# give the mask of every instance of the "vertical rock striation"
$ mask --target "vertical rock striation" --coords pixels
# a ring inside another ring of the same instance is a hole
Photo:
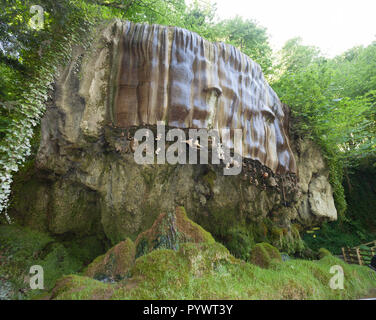
[[[118,61],[113,61],[117,67],[117,75],[115,83],[114,120],[117,126],[124,127],[147,125],[156,125],[158,121],[164,121],[169,127],[188,128],[241,129],[243,133],[243,141],[242,145],[243,157],[259,161],[276,173],[296,172],[295,160],[289,144],[284,123],[285,116],[280,100],[265,80],[260,66],[234,47],[223,43],[210,43],[194,33],[181,28],[125,22],[118,26],[119,46]],[[234,147],[230,137],[222,137],[223,144],[229,148]]]

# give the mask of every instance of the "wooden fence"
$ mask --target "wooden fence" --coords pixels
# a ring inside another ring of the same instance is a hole
[[[363,244],[353,248],[346,247],[342,248],[342,252],[344,261],[350,264],[354,264],[365,265],[367,266],[370,265],[372,257],[376,255],[376,240],[369,243]]]

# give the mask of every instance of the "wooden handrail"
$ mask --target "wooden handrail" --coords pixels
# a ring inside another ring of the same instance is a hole
[[[358,246],[357,246],[353,248],[358,248],[362,246],[369,246],[367,247],[372,246],[374,249],[376,246],[376,240],[373,241],[368,243],[362,244],[361,244]]]
[[[352,248],[347,247],[343,247],[342,250],[343,258],[346,263],[364,265],[368,265],[375,254],[376,252],[376,246],[370,247],[369,246],[371,244],[376,244],[376,241],[365,244]],[[361,248],[361,246],[366,246],[368,245],[368,248]]]

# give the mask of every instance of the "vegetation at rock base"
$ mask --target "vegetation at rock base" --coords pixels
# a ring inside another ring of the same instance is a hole
[[[42,233],[12,226],[0,226],[1,254],[0,269],[5,278],[0,279],[2,283],[12,283],[9,295],[17,295],[17,292],[24,292],[17,298],[52,299],[208,299],[353,299],[364,295],[376,285],[376,275],[368,268],[363,266],[349,265],[331,255],[326,249],[320,250],[321,260],[310,261],[298,259],[288,259],[282,262],[281,255],[277,249],[266,243],[259,243],[252,249],[250,263],[237,259],[222,245],[213,241],[194,243],[190,242],[182,243],[175,250],[158,248],[134,260],[135,247],[130,239],[124,241],[97,258],[85,269],[87,259],[96,251],[91,249],[89,253],[78,252],[72,244],[65,246]],[[30,265],[41,264],[45,271],[45,290],[27,291]],[[329,281],[332,276],[330,269],[334,264],[343,267],[345,276],[345,290],[330,290]]]
[[[7,298],[29,299],[46,293],[45,291],[37,290],[30,290],[30,275],[29,271],[31,266],[40,265],[44,267],[44,286],[47,291],[53,288],[57,279],[64,275],[72,273],[78,272],[95,257],[102,253],[104,249],[102,243],[94,238],[80,239],[76,239],[72,241],[61,241],[46,234],[26,228],[15,226],[0,225],[0,288],[6,282],[11,284]]]
[[[299,232],[295,226],[291,226],[290,230],[280,228],[274,225],[270,218],[264,218],[258,221],[252,222],[246,221],[247,219],[240,217],[237,219],[232,219],[233,216],[239,216],[237,208],[224,207],[220,209],[210,208],[211,215],[207,217],[201,217],[199,222],[204,228],[209,229],[216,240],[225,245],[235,257],[247,261],[249,260],[251,250],[257,243],[266,242],[270,243],[282,251],[292,255],[297,254],[304,250],[305,246],[300,236]]]
[[[178,251],[162,249],[154,251],[137,259],[132,269],[130,278],[114,284],[105,284],[90,278],[73,275],[67,276],[59,280],[52,293],[52,299],[201,299],[334,299],[354,299],[367,293],[376,283],[376,277],[369,268],[353,265],[348,265],[342,261],[332,256],[327,256],[318,261],[291,260],[284,262],[272,263],[268,270],[249,263],[233,258],[221,244],[198,244],[184,243]],[[332,265],[339,265],[344,268],[345,278],[345,290],[330,290],[329,282],[332,276],[329,271]]]

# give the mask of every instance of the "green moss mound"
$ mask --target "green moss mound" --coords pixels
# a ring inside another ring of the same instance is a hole
[[[179,243],[179,248],[174,250],[159,247],[137,258],[129,271],[128,276],[115,283],[104,283],[88,277],[73,275],[63,277],[57,283],[50,298],[60,300],[72,299],[84,300],[105,299],[122,300],[126,299],[135,300],[174,300],[187,299],[191,300],[240,299],[353,299],[366,295],[370,289],[376,287],[376,274],[368,268],[354,265],[349,265],[331,255],[325,255],[321,260],[311,261],[293,259],[283,262],[279,250],[267,243],[258,243],[251,252],[251,263],[240,260],[231,255],[227,248],[220,244],[213,241]],[[344,290],[332,290],[329,285],[330,280],[333,276],[330,271],[333,265],[338,265],[343,268],[346,281]],[[104,261],[109,253],[96,260],[92,265],[104,265]],[[150,238],[159,232],[156,224],[147,234]],[[126,240],[127,248],[131,246],[130,240]],[[189,226],[197,231],[196,225]],[[180,218],[187,219],[183,213]],[[163,221],[163,215],[159,222]]]
[[[200,226],[188,218],[185,209],[182,207],[178,207],[174,213],[162,214],[158,217],[150,229],[140,234],[135,241],[136,249],[136,257],[139,257],[157,249],[167,249],[178,250],[181,243],[191,242],[198,243],[203,242],[214,243],[215,241],[211,234],[206,231]]]
[[[324,248],[320,248],[318,252],[318,255],[319,259],[322,259],[327,256],[332,256],[331,252],[328,250]]]
[[[100,256],[93,261],[88,267],[85,273],[86,276],[99,280],[119,281],[123,278],[127,277],[128,273],[130,269],[134,263],[135,257],[135,246],[133,242],[129,239],[128,239],[111,248],[105,255]]]
[[[196,244],[190,243],[186,243],[181,246],[179,251],[179,255],[183,256],[189,263],[190,271],[194,276],[199,277],[206,273],[210,273],[216,270],[219,266],[224,265],[228,263],[236,263],[238,260],[234,258],[224,246],[218,243],[202,243]]]
[[[158,291],[161,286],[168,290],[169,287],[174,287],[178,290],[188,285],[189,277],[189,266],[186,260],[175,252],[176,251],[165,249],[159,249],[161,250],[156,250],[147,255],[140,257],[135,264],[131,271],[133,278],[132,280],[137,282],[141,288],[150,288],[152,290]],[[140,294],[144,294],[141,289]]]
[[[272,262],[282,262],[282,258],[280,253],[279,253],[278,249],[267,243],[259,243],[252,249],[250,257],[250,261],[253,265],[254,264],[263,268],[269,268]]]
[[[368,268],[355,265],[349,265],[332,256],[327,256],[318,261],[290,260],[283,263],[272,264],[271,268],[267,269],[236,259],[230,255],[226,248],[219,244],[196,243],[186,243],[181,245],[179,251],[164,249],[156,250],[137,259],[131,273],[131,277],[114,284],[103,283],[94,279],[75,275],[67,276],[59,280],[52,294],[52,299],[91,299],[112,299],[116,300],[131,299],[150,299],[154,300],[171,299],[207,300],[224,299],[284,299],[288,300],[313,299],[355,299],[366,295],[370,289],[376,287],[376,277],[374,272]],[[329,285],[331,277],[330,268],[336,264],[343,268],[346,281],[344,290],[332,290]]]
[[[225,245],[234,256],[245,261],[249,260],[250,253],[252,248],[254,247],[255,243],[254,239],[248,230],[236,229],[230,229],[226,236],[226,240]]]
[[[213,241],[179,243],[179,248],[175,250],[160,248],[147,253],[133,261],[136,249],[131,240],[127,239],[93,261],[84,274],[88,275],[109,273],[110,277],[120,274],[117,282],[99,281],[90,277],[79,275],[83,265],[84,251],[78,251],[78,243],[70,249],[49,236],[41,233],[17,227],[0,226],[1,259],[5,256],[11,263],[1,260],[0,269],[0,283],[4,275],[11,275],[10,280],[14,286],[17,278],[24,283],[15,289],[28,287],[26,276],[30,266],[38,264],[43,266],[45,271],[45,290],[28,292],[24,298],[40,298],[84,300],[98,300],[149,299],[153,300],[174,299],[205,300],[228,299],[354,299],[365,296],[371,288],[376,288],[376,275],[370,268],[354,265],[349,265],[331,255],[325,255],[321,260],[313,261],[294,259],[283,262],[277,249],[266,243],[260,243],[255,246],[263,262],[262,266],[237,259],[222,245]],[[332,290],[328,283],[333,276],[330,272],[331,266],[340,265],[344,269],[345,283],[345,290]],[[256,251],[252,249],[251,256],[256,255]],[[197,231],[196,224],[192,228]],[[265,268],[265,260],[268,268]]]

